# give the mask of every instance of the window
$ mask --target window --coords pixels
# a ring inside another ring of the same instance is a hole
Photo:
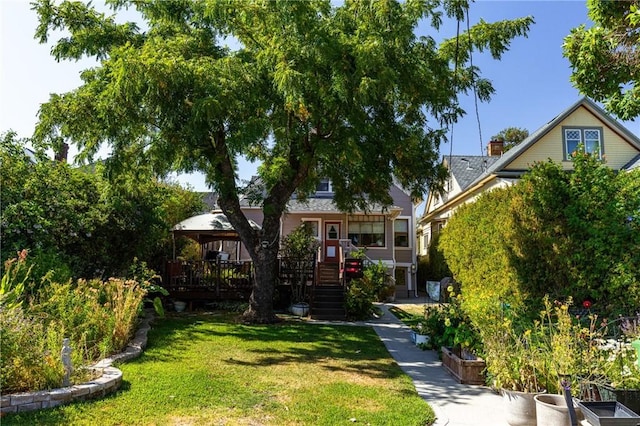
[[[395,285],[398,286],[406,286],[407,284],[407,268],[397,267],[395,270],[394,279],[395,277]]]
[[[394,223],[394,245],[397,247],[409,247],[409,236],[408,227],[409,223],[408,219],[396,219]]]
[[[310,230],[312,235],[317,239],[320,239],[320,235],[319,231],[320,227],[320,225],[319,227],[320,221],[316,219],[302,219],[302,223]]]
[[[373,216],[363,216],[356,219],[350,219],[348,230],[348,237],[355,246],[362,247],[385,247],[385,227],[384,216],[377,217]]]
[[[577,151],[580,146],[582,150],[599,158],[602,156],[602,128],[563,128],[564,148],[564,160],[570,160],[573,153]]]
[[[331,192],[331,189],[330,180],[326,178],[322,178],[317,185],[316,190],[316,192]]]

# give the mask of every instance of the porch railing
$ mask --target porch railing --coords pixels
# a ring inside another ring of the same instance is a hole
[[[163,284],[171,296],[192,299],[227,299],[248,298],[252,288],[253,278],[253,267],[251,261],[234,261],[215,259],[217,260],[175,261],[168,261]]]
[[[339,243],[342,248],[343,256],[345,257],[340,261],[344,263],[344,258],[347,258],[351,257],[353,252],[358,252],[362,249],[354,245],[350,239],[339,239]],[[376,262],[370,258],[365,254],[359,252],[359,256],[363,258],[364,266],[375,264]]]

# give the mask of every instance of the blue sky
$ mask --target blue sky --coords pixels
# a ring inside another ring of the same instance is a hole
[[[441,147],[442,156],[449,153],[465,155],[480,155],[490,137],[506,127],[521,127],[533,132],[580,98],[581,94],[570,84],[570,65],[562,55],[562,39],[576,26],[588,22],[585,0],[549,1],[496,1],[480,0],[472,4],[469,14],[472,25],[481,18],[489,22],[531,15],[537,22],[530,28],[529,37],[515,39],[501,61],[495,61],[486,53],[476,53],[473,57],[474,64],[480,66],[483,76],[493,81],[496,92],[489,103],[478,103],[478,110],[482,139],[480,135],[473,97],[468,97],[461,101],[468,114],[453,127],[453,147],[448,143]],[[93,61],[68,62],[58,63],[49,55],[50,45],[40,45],[33,37],[37,23],[35,14],[26,0],[0,0],[0,56],[2,60],[0,71],[0,133],[13,128],[21,137],[30,137],[37,119],[36,115],[40,104],[47,101],[50,93],[63,93],[80,85],[79,71],[93,65]],[[206,191],[204,180],[200,175],[179,176],[178,181],[189,183],[195,190]],[[244,163],[240,171],[240,178],[247,179],[256,171],[254,165]],[[440,36],[455,36],[455,24],[451,23],[442,29]],[[640,123],[626,122],[624,126],[640,137]]]

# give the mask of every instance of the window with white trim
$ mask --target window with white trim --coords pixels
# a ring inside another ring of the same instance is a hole
[[[394,245],[397,247],[409,247],[409,231],[408,233],[409,225],[409,219],[396,219],[394,222]]]
[[[602,158],[603,149],[602,132],[602,128],[582,127],[563,127],[564,160],[571,160],[573,153],[578,151],[579,148],[582,151],[593,155],[598,158]]]

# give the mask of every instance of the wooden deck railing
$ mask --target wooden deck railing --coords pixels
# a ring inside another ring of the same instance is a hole
[[[184,261],[167,261],[166,271],[163,283],[171,297],[190,300],[203,299],[215,299],[219,300],[230,299],[247,299],[251,292],[253,280],[253,269],[251,261],[233,261],[216,259],[216,260]]]

